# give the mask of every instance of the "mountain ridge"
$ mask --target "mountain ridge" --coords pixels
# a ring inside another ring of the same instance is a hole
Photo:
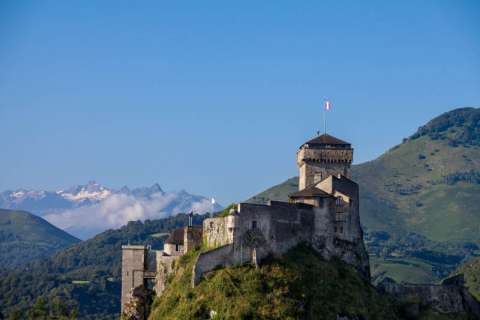
[[[480,243],[480,215],[478,208],[480,195],[480,108],[461,108],[439,115],[421,127],[413,134],[374,160],[352,166],[352,179],[360,185],[360,212],[362,224],[366,232],[373,268],[372,272],[374,279],[386,275],[398,281],[407,280],[413,274],[423,275],[414,278],[419,282],[438,281],[455,269],[461,261],[477,254]],[[269,200],[288,201],[288,194],[298,190],[298,177],[293,177],[250,198],[250,202],[263,203]]]
[[[53,191],[20,189],[13,191],[5,191],[0,194],[0,208],[26,210],[42,217],[56,226],[82,239],[90,238],[96,234],[111,228],[117,228],[133,220],[157,219],[185,212],[205,213],[222,210],[222,206],[217,203],[213,203],[209,198],[188,193],[184,190],[169,192],[164,191],[157,182],[149,187],[129,188],[125,186],[119,189],[108,188],[94,181],[90,181],[86,184],[73,186],[64,190]]]
[[[46,258],[66,247],[80,242],[80,240],[52,225],[43,219],[39,217],[24,211],[15,211],[0,209],[0,259],[2,267],[9,268],[17,267],[29,262]]]

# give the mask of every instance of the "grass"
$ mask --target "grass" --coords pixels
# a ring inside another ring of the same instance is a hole
[[[338,315],[371,319],[398,319],[395,311],[397,306],[392,300],[377,293],[375,289],[367,283],[350,267],[339,261],[326,262],[307,246],[298,246],[282,258],[273,258],[257,269],[248,265],[232,268],[221,269],[207,274],[200,284],[195,288],[190,288],[191,272],[195,258],[195,254],[181,261],[178,271],[163,296],[155,301],[150,319],[192,319],[207,318],[213,310],[217,319],[334,319]]]
[[[460,273],[464,274],[465,279],[466,283],[466,286],[472,295],[476,297],[476,299],[480,301],[480,256],[465,263],[458,269],[456,273]]]
[[[155,233],[150,235],[150,237],[157,238],[167,237],[171,234],[169,233],[165,233],[161,232],[163,233]]]
[[[382,281],[383,277],[387,276],[393,279],[397,282],[420,283],[433,283],[438,282],[436,275],[432,271],[432,267],[429,265],[417,260],[409,259],[391,259],[387,260],[379,259],[371,259],[372,273],[373,277],[384,274],[376,280],[378,281]]]

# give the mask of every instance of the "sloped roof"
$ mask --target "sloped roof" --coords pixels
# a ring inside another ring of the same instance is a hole
[[[192,236],[194,243],[201,244],[202,242],[203,231],[202,227],[189,227],[191,230]]]
[[[167,244],[183,245],[184,243],[184,228],[177,228],[170,233],[170,235],[165,242]]]
[[[358,192],[358,185],[357,183],[342,175],[339,177],[335,176],[331,176],[333,177],[333,188],[338,191],[350,197],[354,197],[357,196]]]
[[[169,244],[180,245],[184,245],[184,232],[185,228],[190,228],[193,236],[193,241],[197,243],[201,242],[202,240],[202,228],[200,227],[186,227],[182,228],[178,228],[172,231],[169,236],[164,243]]]
[[[312,197],[332,197],[331,195],[324,191],[314,186],[311,186],[304,189],[294,193],[290,194],[289,197],[292,198]]]
[[[352,145],[349,143],[332,136],[327,134],[323,134],[305,143],[306,144],[313,146],[329,145],[336,146],[349,147]]]

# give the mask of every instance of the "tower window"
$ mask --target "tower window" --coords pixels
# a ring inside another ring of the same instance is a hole
[[[257,221],[252,221],[252,226],[251,227],[252,229],[256,229],[257,227]]]
[[[175,248],[178,253],[179,250],[179,246],[177,243]]]

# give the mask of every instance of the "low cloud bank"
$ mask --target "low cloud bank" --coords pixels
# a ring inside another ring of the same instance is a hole
[[[202,197],[194,196],[182,192],[178,193],[156,193],[144,198],[138,198],[132,195],[124,194],[113,194],[99,203],[87,206],[67,210],[57,213],[46,214],[44,218],[54,225],[69,232],[80,239],[86,239],[91,237],[100,232],[113,228],[118,228],[126,224],[130,221],[153,219],[160,219],[183,212],[188,212],[193,211],[201,214],[218,210],[222,208],[216,204],[212,204],[210,200]]]

